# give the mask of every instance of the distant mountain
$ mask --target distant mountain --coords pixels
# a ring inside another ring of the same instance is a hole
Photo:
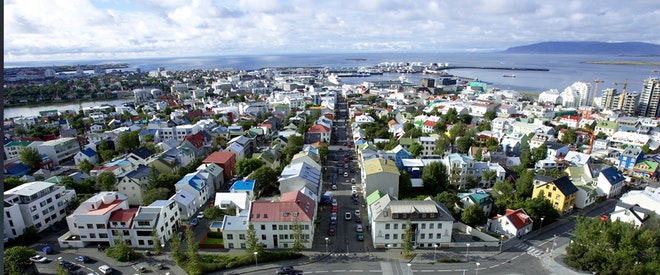
[[[506,53],[526,53],[557,54],[606,54],[629,55],[660,55],[660,45],[640,42],[625,42],[619,43],[597,42],[544,42],[523,46],[511,47],[504,51]]]

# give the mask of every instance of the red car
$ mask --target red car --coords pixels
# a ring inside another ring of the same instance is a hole
[[[328,232],[328,235],[331,236],[335,236],[335,228],[330,228]]]
[[[357,223],[361,223],[361,219],[360,216],[356,216],[355,218],[355,222]]]
[[[337,212],[338,210],[337,205],[332,205],[332,211],[330,212]]]

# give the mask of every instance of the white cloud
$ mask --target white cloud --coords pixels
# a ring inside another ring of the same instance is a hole
[[[452,49],[501,49],[522,44],[553,40],[638,41],[660,43],[660,13],[653,1],[613,1],[562,0],[552,1],[466,0],[462,1],[440,0],[415,1],[373,0],[347,0],[325,1],[303,0],[246,0],[232,1],[210,0],[148,0],[136,2],[125,0],[69,0],[65,1],[7,0],[4,6],[4,61],[37,60],[63,58],[100,58],[181,55],[204,55],[242,53],[337,51],[390,51]]]

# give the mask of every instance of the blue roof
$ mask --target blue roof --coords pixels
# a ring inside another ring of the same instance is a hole
[[[28,174],[31,170],[30,168],[26,166],[22,163],[18,163],[15,165],[13,165],[9,167],[4,168],[8,172],[4,175],[19,177]]]
[[[253,180],[238,180],[231,186],[230,191],[250,191],[254,189],[255,181]]]
[[[190,205],[195,198],[196,197],[189,192],[183,189],[182,189],[178,191],[177,191],[175,195],[170,198],[175,201],[184,205]]]
[[[624,178],[621,172],[617,170],[612,167],[608,167],[608,168],[601,170],[601,174],[613,185],[623,182]]]
[[[87,148],[83,150],[80,152],[89,157],[93,157],[93,156],[97,155],[97,152],[90,148]]]
[[[180,180],[176,183],[179,184],[184,184],[186,183],[198,191],[202,191],[200,190],[207,185],[206,181],[197,176],[197,173],[190,173],[185,176]]]
[[[139,132],[139,136],[143,136],[148,134],[155,135],[157,134],[158,129],[154,129],[144,128]]]
[[[359,146],[360,145],[367,143],[367,141],[363,139],[360,139],[356,141],[355,144]]]

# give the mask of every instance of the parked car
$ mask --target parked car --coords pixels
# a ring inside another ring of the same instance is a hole
[[[332,213],[331,214],[331,218],[330,216],[331,221],[336,221],[337,219],[337,214],[338,213],[334,212]]]
[[[338,199],[334,198],[332,200],[332,205],[336,205],[335,206],[337,205],[337,200]]]
[[[190,225],[195,226],[197,226],[199,222],[198,218],[194,218],[190,221]]]
[[[203,211],[199,211],[201,212],[198,212],[197,217],[196,215],[197,219],[201,219],[200,220],[204,218],[204,214]]]
[[[361,223],[361,219],[360,216],[356,216],[355,221],[357,223]]]
[[[330,229],[329,227],[328,235],[331,236],[335,236],[335,228],[331,227]]]
[[[356,232],[361,233],[359,232],[363,232],[363,230],[362,225],[358,224],[357,226],[356,224]]]
[[[113,269],[107,265],[103,265],[98,268],[101,273],[104,274],[111,274],[113,271]]]
[[[34,256],[29,258],[30,260],[30,261],[38,263],[44,263],[49,261],[49,259],[41,255],[36,255]]]
[[[293,266],[281,266],[283,267],[279,267],[276,271],[276,274],[288,274],[288,272],[290,272],[294,270]]]
[[[47,245],[42,248],[42,252],[47,253],[45,254],[49,254],[53,253],[53,251],[51,247]]]
[[[364,239],[363,233],[357,233],[357,240],[359,241],[363,241]]]
[[[80,255],[76,257],[76,261],[84,263],[88,262],[91,259],[87,256],[83,255]]]
[[[337,185],[336,184],[332,184],[331,187],[332,190],[337,190]]]
[[[360,216],[360,210],[358,209],[357,208],[354,212],[354,215],[357,216],[355,217]]]
[[[330,211],[334,212],[338,212],[338,208],[337,205],[333,205],[332,208],[332,210]]]
[[[346,212],[345,215],[345,220],[350,221],[352,218],[352,216],[350,212]]]
[[[349,175],[349,173],[348,172],[344,172],[344,176],[346,179]]]

